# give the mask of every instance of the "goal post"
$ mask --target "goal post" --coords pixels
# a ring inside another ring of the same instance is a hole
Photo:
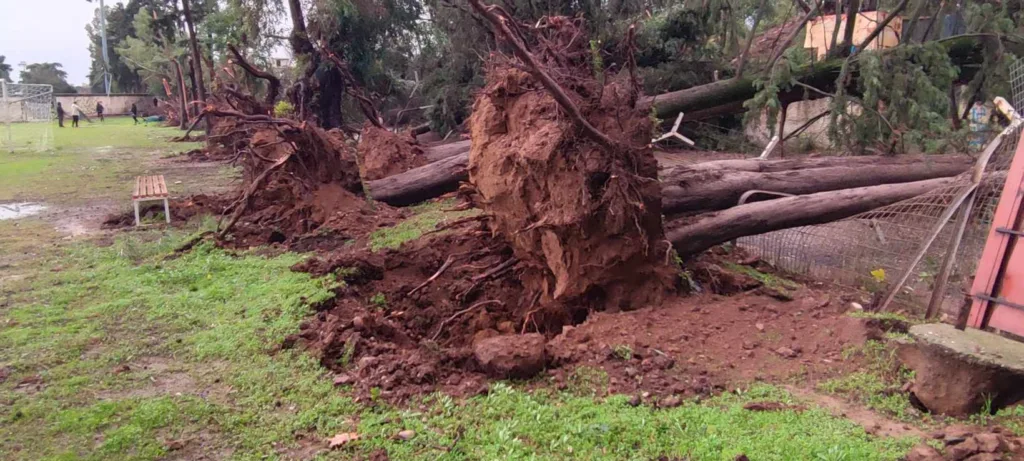
[[[6,151],[23,150],[43,151],[53,147],[54,96],[52,85],[34,84],[20,84],[10,83],[0,80],[0,129],[0,143]]]

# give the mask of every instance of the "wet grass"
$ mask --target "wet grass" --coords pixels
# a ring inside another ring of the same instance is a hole
[[[3,134],[5,143],[0,148],[0,201],[34,201],[45,200],[52,203],[77,204],[99,197],[108,197],[119,193],[130,192],[130,179],[143,172],[144,166],[139,162],[140,154],[184,150],[198,147],[197,143],[166,143],[167,139],[180,134],[177,129],[159,126],[155,124],[134,126],[130,118],[109,118],[104,123],[84,124],[79,129],[51,127],[52,139],[45,150],[37,149],[42,128],[39,124],[16,124],[12,126],[14,144],[6,142],[6,129]]]
[[[436,230],[437,226],[449,222],[478,214],[479,210],[474,209],[461,211],[447,211],[456,205],[455,200],[451,199],[425,203],[412,207],[413,216],[392,227],[377,230],[370,235],[369,244],[371,251],[377,252],[386,249],[397,249],[403,244],[417,239],[427,232]]]
[[[742,452],[752,459],[898,459],[914,441],[872,437],[853,423],[818,410],[753,413],[741,409],[750,400],[793,400],[781,389],[763,385],[670,409],[627,406],[625,396],[603,396],[609,377],[599,369],[577,369],[564,392],[536,385],[494,383],[487,395],[461,401],[435,394],[396,407],[375,401],[356,403],[349,389],[337,388],[315,357],[298,350],[281,350],[279,345],[312,311],[310,306],[331,296],[335,278],[315,278],[288,269],[304,256],[287,253],[269,258],[252,253],[231,253],[202,244],[186,254],[172,256],[172,249],[213,224],[207,219],[182,230],[151,229],[122,234],[101,244],[63,241],[46,221],[27,219],[0,223],[0,367],[8,376],[0,382],[0,460],[46,460],[258,459],[356,459],[382,449],[394,460],[559,459],[617,460],[670,458],[731,459]],[[24,147],[0,158],[0,201],[21,197],[71,204],[119,193],[138,165],[189,145],[162,143],[178,131],[110,120],[106,124],[56,131],[53,151],[40,153]],[[442,201],[416,207],[410,220],[376,232],[371,240],[374,249],[395,248],[449,221],[475,213],[448,211],[455,203]],[[327,449],[326,439],[339,432],[356,432],[361,438],[336,450]],[[407,442],[394,437],[401,430],[416,431]],[[387,298],[374,296],[367,302],[386,307]]]
[[[896,359],[894,347],[880,341],[868,341],[864,346],[847,349],[844,353],[844,361],[856,356],[862,357],[866,365],[862,370],[837,378],[818,383],[818,389],[825,392],[842,395],[885,415],[903,421],[921,421],[926,416],[911,406],[909,399],[902,389],[905,384],[913,380],[913,372],[901,366]]]
[[[40,272],[16,288],[11,306],[0,310],[0,362],[13,372],[0,389],[0,459],[159,459],[175,452],[216,453],[235,459],[280,458],[311,443],[325,459],[349,459],[384,448],[392,459],[654,459],[661,455],[694,459],[731,459],[741,453],[755,459],[783,459],[796,452],[817,459],[897,459],[913,441],[874,438],[854,424],[818,410],[753,413],[741,409],[750,400],[793,400],[785,391],[759,384],[741,395],[729,394],[664,410],[627,406],[625,396],[599,398],[574,392],[532,391],[506,384],[493,384],[488,395],[460,401],[436,394],[400,407],[356,404],[345,389],[337,389],[314,358],[300,351],[280,350],[277,345],[311,312],[309,305],[329,298],[335,282],[288,270],[301,256],[290,254],[269,258],[248,254],[231,254],[204,244],[176,259],[165,255],[189,236],[152,230],[125,237],[104,248],[82,243],[40,262]],[[325,450],[325,440],[337,432],[359,432],[361,439],[337,451]],[[399,441],[393,436],[403,429],[417,432],[413,440]],[[155,361],[173,364],[166,368],[146,368]]]

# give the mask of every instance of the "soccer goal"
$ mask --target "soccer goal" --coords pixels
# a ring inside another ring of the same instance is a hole
[[[0,80],[0,131],[0,143],[6,151],[12,152],[16,149],[44,151],[53,147],[54,94],[52,85],[32,84],[13,84]]]

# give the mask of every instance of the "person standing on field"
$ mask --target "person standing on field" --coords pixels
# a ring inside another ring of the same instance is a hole
[[[101,101],[97,101],[96,107],[96,111],[101,122],[105,121],[104,120],[104,106],[103,106]]]
[[[74,101],[72,105],[71,111],[72,119],[72,127],[75,128],[79,127],[79,119],[81,112],[82,114],[81,108],[77,105],[77,101]]]
[[[63,123],[65,115],[65,111],[60,102],[57,102],[56,109],[57,116],[59,125],[59,127],[63,128],[64,127]]]

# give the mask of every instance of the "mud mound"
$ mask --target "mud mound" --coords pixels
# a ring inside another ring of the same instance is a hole
[[[650,125],[647,115],[634,111],[627,86],[616,82],[593,90],[584,112],[588,120],[613,139],[623,142],[621,146],[610,150],[580,136],[574,123],[562,113],[554,99],[540,87],[529,74],[508,65],[491,65],[485,88],[476,101],[470,123],[473,143],[470,155],[470,180],[479,193],[478,206],[495,217],[492,229],[510,242],[524,270],[523,284],[530,293],[539,293],[541,305],[580,304],[597,309],[630,309],[654,303],[666,296],[673,283],[666,255],[670,250],[662,232],[660,187],[657,178],[657,163],[649,149],[629,147],[645,145],[649,141]]]
[[[427,163],[423,156],[423,152],[415,140],[408,132],[394,133],[367,123],[362,131],[358,148],[360,159],[360,170],[364,180],[375,180],[407,171],[413,168],[421,166]]]
[[[425,238],[396,250],[374,253],[352,246],[302,263],[294,269],[315,274],[337,273],[346,282],[333,304],[302,325],[300,333],[286,340],[286,345],[299,344],[315,353],[327,368],[339,373],[338,384],[353,384],[365,397],[375,386],[387,400],[399,400],[440,389],[456,395],[474,394],[485,389],[486,375],[473,358],[473,339],[523,331],[531,321],[530,300],[522,296],[523,289],[516,276],[517,268],[511,265],[511,251],[503,242],[493,240],[478,224],[448,234]]]

